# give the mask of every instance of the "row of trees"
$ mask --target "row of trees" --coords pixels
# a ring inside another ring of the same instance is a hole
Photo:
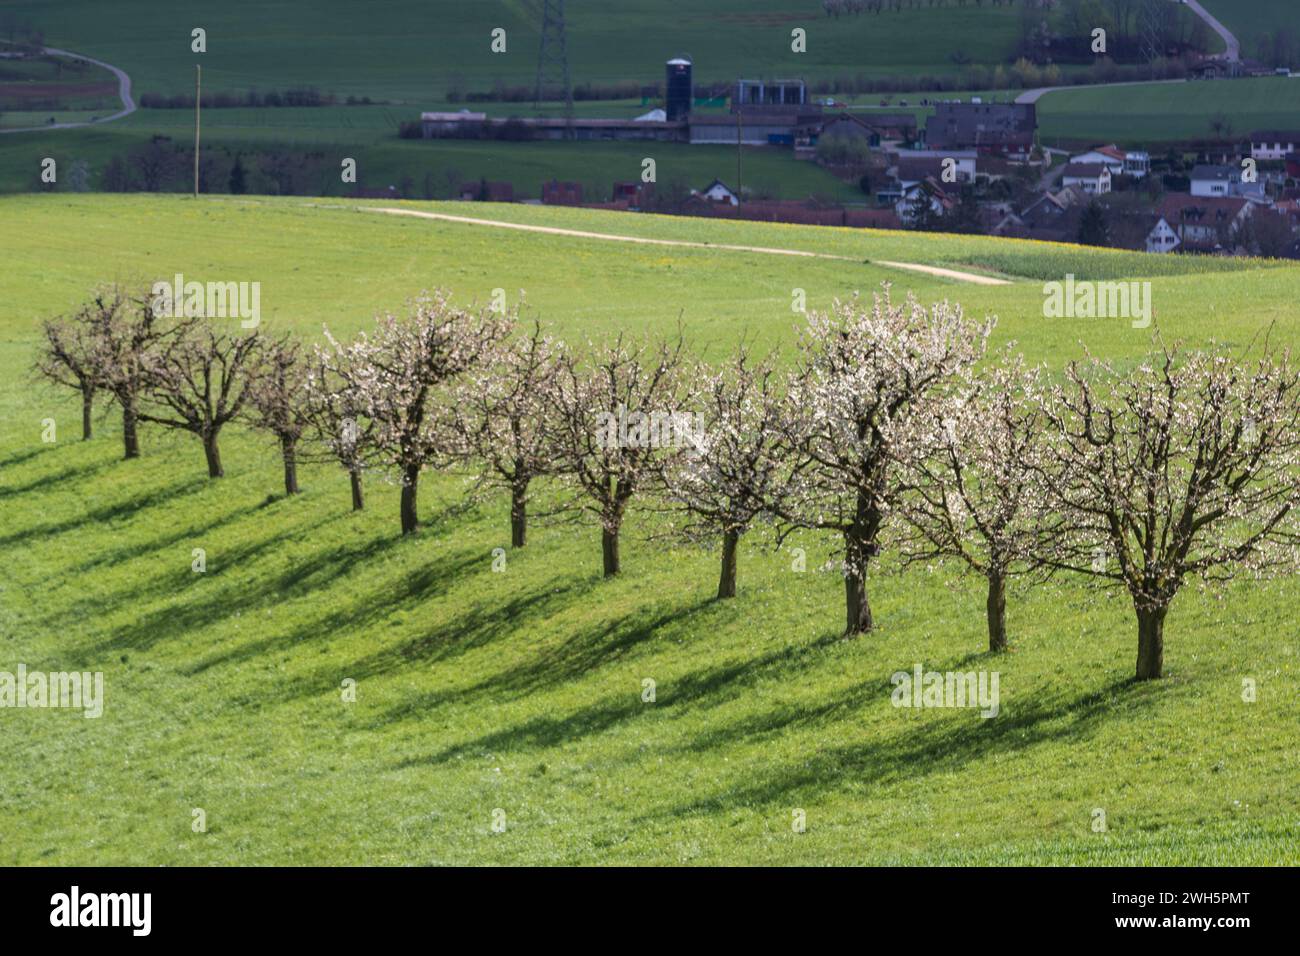
[[[646,500],[671,513],[675,534],[721,541],[720,599],[735,596],[739,541],[759,523],[772,527],[779,544],[797,529],[830,532],[837,538],[845,586],[846,634],[872,630],[867,571],[886,548],[908,563],[955,560],[986,581],[989,649],[1005,650],[1007,582],[1074,571],[1128,591],[1138,620],[1138,678],[1162,674],[1164,620],[1175,596],[1190,578],[1213,585],[1237,574],[1293,570],[1300,561],[1300,378],[1287,355],[1264,342],[1254,361],[1164,345],[1128,371],[1094,358],[1070,364],[1056,381],[1009,350],[994,360],[985,354],[993,323],[968,321],[958,306],[891,300],[888,287],[869,302],[855,298],[807,316],[790,362],[755,356],[745,342],[720,366],[691,357],[680,334],[650,344],[622,337],[575,352],[537,327],[521,328],[518,309],[458,308],[444,290],[420,296],[403,315],[382,314],[371,332],[308,349],[292,340],[221,332],[201,318],[161,319],[148,296],[106,289],[73,316],[48,322],[38,368],[46,378],[80,391],[86,438],[96,397],[105,393],[122,409],[126,458],[138,456],[137,422],[190,431],[201,440],[211,476],[222,475],[217,435],[237,417],[275,436],[284,462],[286,493],[295,493],[299,455],[333,459],[350,475],[353,508],[364,508],[363,474],[379,471],[399,481],[401,533],[419,530],[419,480],[425,469],[471,466],[477,491],[509,494],[512,545],[524,548],[537,479],[559,481],[561,507],[588,511],[600,525],[605,576],[621,572],[620,532],[631,507]]]

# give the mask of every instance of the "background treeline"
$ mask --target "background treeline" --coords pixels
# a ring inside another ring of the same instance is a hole
[[[953,561],[986,582],[989,650],[1007,649],[1007,583],[1075,573],[1129,594],[1138,624],[1137,678],[1162,676],[1165,615],[1184,585],[1215,586],[1242,574],[1292,573],[1300,564],[1300,371],[1265,339],[1252,359],[1222,351],[1186,352],[1159,339],[1145,360],[1124,369],[1093,357],[1070,363],[1059,379],[1026,364],[1013,348],[990,358],[986,346],[995,321],[973,322],[955,305],[891,301],[888,288],[868,302],[855,298],[806,315],[792,356],[755,356],[743,341],[725,361],[711,366],[690,353],[682,335],[642,342],[625,335],[575,348],[521,322],[518,307],[462,308],[441,290],[415,298],[403,315],[381,314],[373,329],[345,343],[329,334],[315,347],[202,317],[203,304],[107,286],[73,314],[46,322],[35,369],[42,379],[78,391],[85,439],[93,438],[93,406],[106,399],[122,412],[125,460],[140,456],[139,428],[146,425],[187,432],[201,445],[210,478],[224,475],[219,440],[224,426],[239,421],[266,432],[280,453],[286,495],[297,494],[300,460],[332,461],[348,476],[352,509],[364,509],[367,475],[398,482],[400,533],[418,533],[420,476],[428,469],[464,471],[471,496],[508,495],[512,546],[524,548],[541,486],[548,512],[584,516],[599,528],[605,576],[623,573],[619,542],[627,517],[638,510],[655,513],[674,538],[720,542],[719,600],[736,596],[741,537],[760,532],[778,546],[795,530],[835,540],[845,587],[845,635],[872,631],[869,574],[887,549],[908,565]]]
[[[240,92],[215,92],[201,94],[201,104],[203,108],[320,107],[338,105],[375,105],[374,101],[368,96],[362,97],[350,96],[341,98],[335,94],[308,87],[280,91],[272,90],[263,93],[256,90]],[[149,92],[141,94],[138,102],[142,108],[159,109],[194,109],[195,97],[191,94],[162,94]]]

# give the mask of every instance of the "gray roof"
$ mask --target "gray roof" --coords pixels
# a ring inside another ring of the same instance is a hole
[[[1190,177],[1193,180],[1231,181],[1239,175],[1239,171],[1230,166],[1199,164],[1193,167]]]

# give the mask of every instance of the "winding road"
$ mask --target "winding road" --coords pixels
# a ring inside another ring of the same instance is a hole
[[[1084,87],[1073,85],[1044,87],[1027,90],[1017,96],[1015,102],[1019,104],[1034,104],[1045,94],[1056,91],[1087,88],[1091,89],[1100,87],[1113,88],[1128,86],[1143,86],[1186,82],[1186,79],[1168,79],[1164,80],[1128,81],[1091,85]],[[1223,58],[1230,62],[1238,62],[1240,58],[1240,44],[1237,38],[1196,0],[1182,0],[1185,4],[1213,30],[1224,42],[1226,50]]]
[[[40,126],[8,129],[0,129],[0,134],[8,134],[60,129],[67,129],[101,125],[125,117],[136,111],[137,107],[131,95],[131,81],[129,76],[120,68],[84,55],[56,48],[44,47],[42,53],[79,59],[108,70],[117,78],[119,86],[118,94],[124,107],[119,111],[101,120],[63,123],[51,123]]]

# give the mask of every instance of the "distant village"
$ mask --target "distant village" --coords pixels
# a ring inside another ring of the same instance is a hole
[[[1071,152],[1040,146],[1033,102],[985,102],[980,99],[923,99],[915,105],[934,110],[921,127],[905,101],[851,109],[831,99],[810,102],[803,79],[737,80],[726,100],[695,98],[688,58],[667,61],[664,105],[633,119],[583,118],[496,118],[470,110],[422,113],[418,134],[426,138],[496,138],[508,140],[638,141],[789,149],[795,159],[815,163],[863,191],[862,203],[842,203],[822,198],[780,199],[750,191],[723,174],[699,184],[614,182],[600,195],[585,194],[582,183],[557,180],[541,184],[538,203],[809,224],[972,233],[1170,253],[1300,257],[1300,130],[1256,130],[1236,143],[1227,130],[1200,141],[1154,147],[1140,143],[1099,143]],[[465,183],[458,191],[462,200],[515,201],[515,183],[482,180]],[[1196,75],[1210,80],[1222,76],[1211,57]],[[704,103],[730,106],[725,112],[692,108]]]

